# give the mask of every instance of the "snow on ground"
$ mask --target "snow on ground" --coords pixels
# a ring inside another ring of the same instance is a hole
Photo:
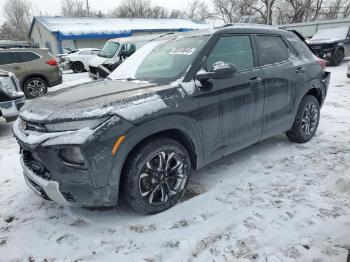
[[[332,72],[332,79],[326,103],[322,110],[320,126],[315,138],[307,144],[293,144],[282,135],[274,137],[227,157],[193,174],[185,196],[181,203],[167,211],[153,216],[140,215],[125,207],[101,211],[64,207],[41,199],[27,187],[22,176],[17,145],[11,133],[11,125],[0,121],[0,261],[145,261],[149,262],[168,261],[266,261],[271,262],[288,261],[346,261],[350,244],[350,80],[346,79],[346,63],[340,66],[327,68]],[[87,74],[64,75],[64,83],[80,82]]]

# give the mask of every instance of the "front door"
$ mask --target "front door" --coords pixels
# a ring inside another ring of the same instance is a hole
[[[209,162],[219,158],[258,141],[262,133],[262,113],[264,102],[264,92],[262,84],[263,75],[261,69],[256,67],[257,62],[253,50],[252,38],[248,35],[224,35],[219,37],[215,45],[207,57],[204,70],[212,71],[214,64],[223,62],[233,64],[237,67],[237,71],[232,77],[225,79],[211,79],[206,83],[200,83],[199,89],[201,90],[199,94],[202,112],[203,122],[203,129],[205,145]]]

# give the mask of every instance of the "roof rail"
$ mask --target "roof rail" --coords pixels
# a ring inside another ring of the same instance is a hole
[[[221,25],[214,28],[217,29],[233,26],[235,24],[233,23],[226,23],[225,25]]]
[[[0,49],[18,48],[38,48],[40,47],[36,44],[26,43],[17,43],[5,42],[1,43],[0,41]]]

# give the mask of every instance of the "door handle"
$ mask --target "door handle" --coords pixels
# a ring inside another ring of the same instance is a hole
[[[11,67],[11,69],[18,70],[20,70],[22,68],[18,66],[13,66],[15,67]]]
[[[248,81],[250,85],[257,85],[261,83],[262,79],[259,77],[254,77],[252,78]]]
[[[305,72],[305,68],[303,67],[299,67],[296,69],[296,73],[299,74],[304,74]]]

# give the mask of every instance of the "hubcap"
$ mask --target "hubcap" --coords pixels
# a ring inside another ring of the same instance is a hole
[[[315,131],[317,127],[318,119],[318,110],[315,104],[308,104],[305,109],[304,112],[302,120],[302,129],[305,135],[309,136],[313,134]]]
[[[187,176],[184,163],[180,156],[174,152],[164,152],[164,151],[156,154],[150,158],[146,163],[139,178],[139,189],[141,197],[150,204],[155,205],[163,204],[167,202],[178,194],[183,190],[187,180]]]
[[[30,94],[35,97],[42,95],[45,93],[45,85],[39,80],[33,80],[29,82],[27,86],[27,89]]]

